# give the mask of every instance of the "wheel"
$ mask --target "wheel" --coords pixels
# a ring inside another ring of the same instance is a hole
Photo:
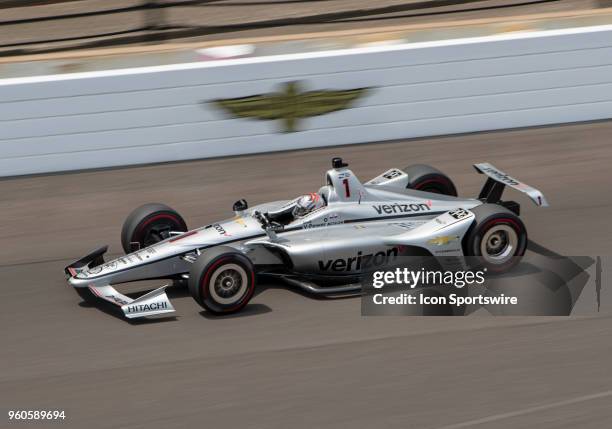
[[[204,309],[217,314],[224,314],[236,312],[243,308],[252,298],[255,286],[255,274],[253,264],[246,256],[230,247],[222,246],[205,251],[192,266],[190,270],[188,286],[192,296]]]
[[[501,206],[493,204],[484,204],[470,210],[476,215],[475,223],[466,236],[465,249],[466,256],[475,256],[479,266],[484,267],[493,272],[502,272],[507,271],[519,263],[526,250],[528,239],[526,228],[520,218],[509,210]]]
[[[127,254],[132,251],[130,243],[137,242],[143,248],[164,240],[170,236],[170,231],[175,231],[184,232],[188,230],[185,222],[181,216],[173,209],[165,205],[157,203],[150,203],[139,207],[133,211],[124,222],[121,234],[121,241],[123,249]]]
[[[407,188],[421,191],[453,196],[457,196],[456,187],[450,178],[440,171],[428,165],[422,164],[416,164],[404,168],[403,171],[409,175],[409,181]]]

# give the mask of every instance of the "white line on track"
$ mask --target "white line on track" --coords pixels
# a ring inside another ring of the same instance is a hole
[[[510,412],[493,415],[478,419],[467,421],[457,423],[437,428],[438,429],[457,429],[469,427],[497,421],[546,410],[568,405],[584,402],[591,400],[612,396],[612,390],[583,396],[539,406],[530,407]]]

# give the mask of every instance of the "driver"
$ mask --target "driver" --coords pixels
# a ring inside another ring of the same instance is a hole
[[[315,210],[324,206],[325,205],[322,199],[318,193],[310,193],[300,197],[296,200],[295,205],[293,209],[293,214],[295,218],[304,216]]]
[[[269,220],[285,224],[289,223],[297,218],[305,216],[315,210],[325,206],[324,201],[318,193],[311,193],[300,196],[279,209],[275,211],[271,211],[266,214]]]

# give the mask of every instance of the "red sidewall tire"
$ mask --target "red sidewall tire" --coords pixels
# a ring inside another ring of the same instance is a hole
[[[166,212],[157,212],[142,220],[137,226],[131,238],[131,242],[137,242],[141,243],[144,239],[144,236],[148,228],[158,223],[167,223],[176,225],[176,230],[181,231],[182,227],[184,223],[180,217],[174,213]]]
[[[122,229],[121,236],[121,241],[123,249],[127,253],[131,253],[130,244],[133,242],[138,242],[141,248],[154,243],[148,243],[147,236],[150,231],[157,226],[165,225],[173,231],[186,232],[187,226],[184,220],[176,211],[165,205],[156,203],[146,204],[136,209],[127,217]]]
[[[412,189],[428,192],[437,193],[445,195],[453,196],[457,196],[457,193],[453,183],[449,179],[444,176],[440,175],[434,176],[426,178],[417,181],[411,185]]]
[[[213,252],[221,254],[213,255],[208,255],[205,253],[195,262],[190,273],[189,284],[190,291],[194,299],[203,307],[208,311],[217,314],[225,314],[237,312],[246,306],[251,299],[254,293],[256,282],[256,278],[253,265],[247,257],[236,251],[230,252]],[[234,265],[242,269],[247,283],[244,292],[240,293],[235,302],[227,303],[220,302],[218,297],[211,293],[211,281],[216,272],[224,267]]]
[[[449,177],[439,170],[429,165],[423,164],[414,164],[404,168],[403,170],[408,176],[409,181],[406,188],[426,192],[428,192],[451,196],[457,196],[457,191],[455,185]]]
[[[509,213],[498,213],[487,217],[483,222],[478,222],[470,233],[470,237],[468,243],[466,255],[478,257],[479,266],[486,267],[488,271],[496,273],[506,272],[518,264],[525,253],[527,247],[528,239],[527,233],[523,222],[513,214]],[[511,258],[507,262],[498,265],[489,262],[484,259],[482,254],[481,247],[482,241],[487,231],[498,225],[506,225],[513,229],[517,235],[518,241],[516,248]]]

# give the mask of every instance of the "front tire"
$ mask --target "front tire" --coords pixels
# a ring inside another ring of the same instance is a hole
[[[468,257],[472,256],[477,259],[478,265],[496,273],[504,272],[509,270],[519,263],[526,250],[528,241],[527,231],[521,219],[508,209],[494,204],[484,204],[470,210],[476,215],[475,223],[467,235],[465,245],[465,253]]]
[[[402,169],[407,175],[408,173],[409,180],[407,188],[427,192],[451,196],[457,196],[457,191],[455,186],[451,179],[439,170],[431,166],[423,164],[415,164]]]
[[[222,246],[205,251],[191,267],[189,277],[189,290],[195,301],[208,311],[217,314],[227,314],[237,312],[246,306],[252,297],[255,289],[255,274],[253,264],[246,256],[230,247]]]
[[[123,224],[121,235],[121,242],[125,253],[132,253],[131,243],[138,243],[140,248],[144,248],[170,237],[170,231],[187,232],[187,226],[184,220],[179,213],[164,204],[154,203],[150,203],[139,207],[132,211]]]

